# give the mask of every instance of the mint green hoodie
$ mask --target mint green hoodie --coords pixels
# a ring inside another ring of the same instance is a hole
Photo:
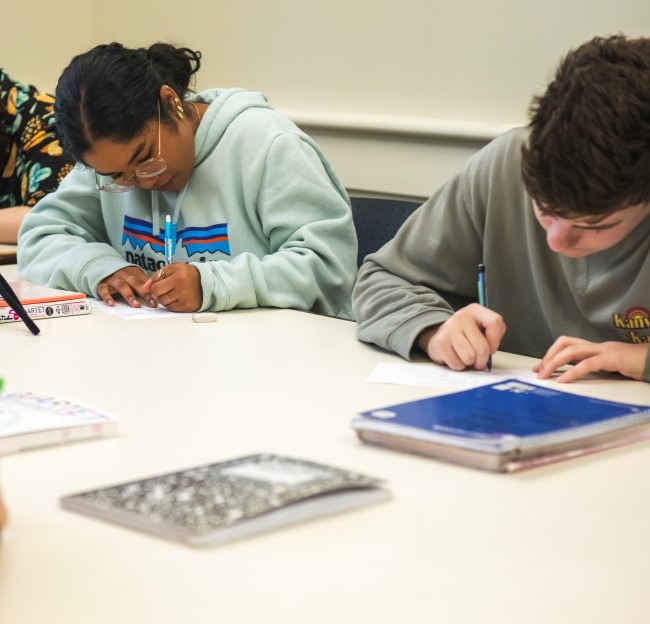
[[[102,279],[132,263],[151,273],[165,265],[163,223],[168,213],[177,221],[177,242],[174,261],[191,263],[200,271],[203,294],[202,310],[220,311],[235,308],[270,307],[293,308],[350,318],[349,299],[356,275],[357,241],[347,194],[315,142],[269,106],[263,94],[236,89],[212,89],[196,94],[191,100],[209,103],[195,137],[195,170],[186,187],[179,194],[138,189],[123,194],[96,191],[94,170],[79,165],[66,177],[57,191],[42,199],[26,217],[20,230],[18,260],[21,278],[48,286],[76,290],[95,296]]]

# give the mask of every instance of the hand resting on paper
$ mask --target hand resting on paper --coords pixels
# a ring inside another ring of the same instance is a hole
[[[481,371],[487,366],[488,358],[497,351],[506,330],[506,326],[501,315],[475,302],[455,312],[445,323],[429,328],[419,334],[416,343],[434,363],[447,365],[451,370],[460,371],[470,367]]]
[[[647,356],[650,346],[642,344],[631,344],[613,341],[600,343],[596,343],[577,338],[563,336],[557,339],[544,356],[539,364],[533,368],[540,379],[549,379],[556,370],[568,364],[575,363],[575,365],[554,380],[560,382],[571,382],[592,372],[599,371],[614,372],[636,380],[642,380]]]
[[[148,281],[149,277],[142,269],[136,266],[127,266],[106,277],[100,284],[97,291],[99,297],[109,306],[115,306],[114,296],[119,295],[132,307],[140,307],[142,299],[149,307],[157,307],[157,302],[150,296],[152,295],[144,290],[144,285]]]

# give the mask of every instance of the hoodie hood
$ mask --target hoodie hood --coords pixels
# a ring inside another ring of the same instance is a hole
[[[205,112],[197,129],[195,137],[195,167],[199,166],[218,146],[221,138],[234,120],[241,114],[251,108],[261,108],[272,109],[263,93],[247,91],[239,88],[213,88],[198,93],[187,98],[187,102],[201,102],[209,105]],[[160,199],[158,191],[153,191],[151,217],[153,237],[160,232],[161,227],[160,206]],[[187,185],[179,193],[174,209],[172,219],[174,223],[178,221],[182,203],[187,189]]]
[[[207,103],[209,107],[205,112],[197,131],[195,138],[195,166],[199,166],[217,146],[219,141],[230,125],[239,115],[251,108],[259,108],[272,109],[266,98],[261,92],[252,92],[237,88],[223,89],[215,88],[200,92],[188,98],[187,101]]]

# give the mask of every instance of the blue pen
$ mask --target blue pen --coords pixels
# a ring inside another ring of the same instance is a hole
[[[478,296],[479,304],[487,308],[488,306],[486,285],[485,270],[485,264],[478,264]],[[490,355],[488,359],[487,365],[488,371],[492,371],[492,356]]]
[[[175,252],[176,240],[176,230],[177,226],[175,222],[173,222],[170,215],[166,215],[165,224],[165,231],[164,235],[165,241],[165,255],[167,264],[171,264],[173,261],[173,257]]]

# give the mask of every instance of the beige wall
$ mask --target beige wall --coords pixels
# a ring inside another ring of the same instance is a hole
[[[319,140],[347,187],[378,192],[426,196],[445,180],[475,150],[504,129],[525,122],[530,95],[542,89],[560,57],[570,48],[594,36],[623,32],[633,36],[650,35],[650,3],[646,0],[548,0],[539,3],[520,0],[202,0],[191,2],[114,0],[109,4],[64,0],[54,3],[39,0],[3,7],[3,20],[29,27],[3,28],[0,64],[16,77],[51,90],[60,71],[72,55],[102,41],[119,40],[130,45],[146,45],[156,40],[179,42],[204,52],[204,65],[196,87],[237,86],[264,91],[275,107],[288,113]]]
[[[14,78],[37,86],[41,89],[51,91],[61,70],[75,53],[94,44],[97,35],[90,3],[79,0],[60,0],[56,3],[43,0],[31,0],[27,2],[2,2],[2,34],[0,34],[0,66]]]

